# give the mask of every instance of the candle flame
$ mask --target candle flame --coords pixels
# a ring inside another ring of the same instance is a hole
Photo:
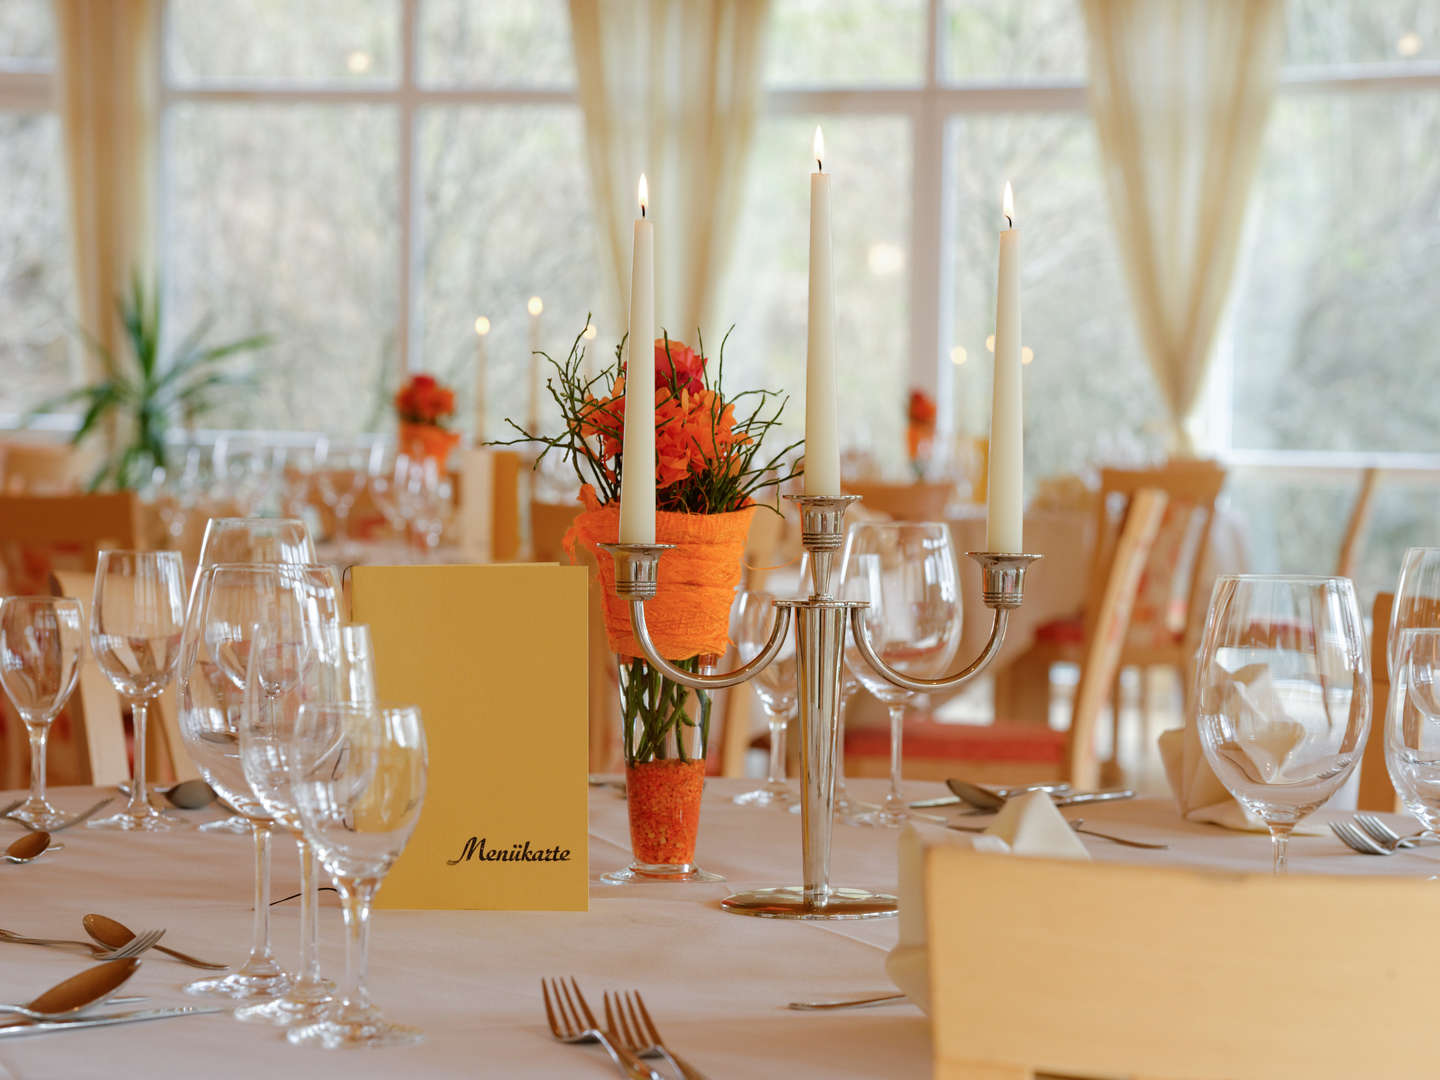
[[[648,193],[648,184],[646,176],[643,171],[639,178],[638,187],[638,201],[642,218],[646,216],[649,196]]]
[[[477,335],[484,336],[490,332],[491,324],[489,318],[483,315],[476,318],[474,324],[474,328]]]
[[[995,335],[993,334],[987,336],[985,344],[988,351],[992,353],[995,351]]]
[[[818,124],[814,132],[813,144],[813,151],[817,164],[817,169],[823,172],[824,142],[822,128]]]
[[[540,296],[533,296],[528,300],[527,309],[530,315],[534,316],[538,316],[543,312],[544,306]]]
[[[595,340],[598,335],[598,330],[592,323],[585,328],[582,335],[585,340]]]
[[[968,357],[967,350],[962,346],[957,345],[951,349],[950,358],[953,365],[960,366],[965,364]]]
[[[1030,347],[1026,346],[1022,348],[1021,361],[1023,365],[1028,365],[1032,363],[1034,358],[1034,350]]]
[[[1007,221],[1007,227],[1013,227],[1015,215],[1014,204],[1014,196],[1011,183],[1007,180],[1004,189],[1002,201],[1002,212]]]

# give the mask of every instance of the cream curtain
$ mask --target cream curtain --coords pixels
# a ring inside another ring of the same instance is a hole
[[[80,323],[111,352],[119,351],[123,331],[114,304],[134,270],[150,273],[157,101],[155,48],[158,0],[53,0],[59,39],[60,100],[68,183],[73,255]]]
[[[1177,450],[1193,451],[1187,424],[1200,396],[1216,331],[1224,310],[1283,43],[1283,0],[1082,0],[1089,41],[1091,106],[1098,131],[1112,214],[1133,297],[1141,337],[1169,412]]]
[[[591,185],[602,230],[602,252],[616,325],[623,329],[628,308],[628,281],[639,174],[646,172],[651,199],[648,211],[656,222],[656,309],[659,325],[675,337],[691,342],[697,325],[718,339],[722,332],[713,310],[730,251],[745,180],[745,165],[758,111],[768,0],[569,0],[579,92],[584,114]]]

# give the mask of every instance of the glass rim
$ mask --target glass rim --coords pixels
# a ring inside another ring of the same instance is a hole
[[[390,714],[409,712],[421,713],[421,706],[416,703],[393,702],[389,701],[361,702],[310,701],[300,703],[296,713],[307,711],[314,713],[330,711],[336,712]]]
[[[97,554],[97,567],[100,560],[113,555],[124,556],[169,557],[182,561],[182,553],[173,549],[145,549],[123,548],[100,548]]]
[[[37,602],[82,604],[81,598],[77,597],[48,595],[42,594],[16,594],[12,595],[0,596],[0,606],[10,602]]]
[[[210,524],[230,522],[256,522],[296,524],[305,525],[302,518],[292,516],[274,517],[229,515],[225,516],[213,516],[207,519],[207,528]]]
[[[199,568],[199,573],[213,576],[215,571],[221,570],[234,571],[248,570],[253,571],[268,571],[285,569],[314,570],[332,572],[337,569],[331,564],[317,562],[313,563],[253,561],[255,562],[227,562],[209,563]]]
[[[1334,583],[1343,583],[1353,588],[1353,579],[1347,576],[1316,574],[1281,574],[1241,573],[1239,574],[1220,574],[1215,577],[1216,584],[1227,581],[1242,582],[1289,582],[1305,584]]]

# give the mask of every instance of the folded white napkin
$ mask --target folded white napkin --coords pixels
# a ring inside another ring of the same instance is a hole
[[[936,826],[908,824],[900,831],[898,850],[899,943],[887,956],[886,969],[895,985],[926,1012],[929,1008],[929,987],[924,868],[925,850],[933,845],[946,844],[982,852],[1051,857],[1089,859],[1088,852],[1045,792],[1035,792],[1010,800],[984,834],[966,834]]]
[[[1305,725],[1286,716],[1265,664],[1254,664],[1239,669],[1228,678],[1204,688],[1206,712],[1225,709],[1241,732],[1260,736],[1247,739],[1233,754],[1237,766],[1256,779],[1267,783],[1280,775],[1305,740]],[[1158,750],[1181,817],[1191,821],[1211,823],[1239,831],[1268,833],[1264,822],[1234,799],[1215,774],[1204,754],[1198,730],[1198,716],[1187,715],[1185,727],[1164,732],[1158,737]],[[1303,822],[1293,831],[1301,835],[1321,835],[1323,827]]]

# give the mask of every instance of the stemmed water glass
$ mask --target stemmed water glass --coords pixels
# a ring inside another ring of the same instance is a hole
[[[327,441],[323,445],[316,464],[316,475],[320,496],[335,515],[335,538],[342,549],[350,543],[349,515],[369,479],[368,455],[355,447],[332,447]]]
[[[369,999],[367,984],[369,914],[374,895],[404,847],[419,818],[425,790],[427,763],[425,735],[417,707],[306,703],[299,710],[287,763],[305,837],[314,845],[340,891],[347,933],[346,978],[340,1004],[319,1021],[291,1028],[286,1037],[294,1044],[316,1044],[329,1048],[412,1044],[424,1038],[417,1029],[387,1022]]]
[[[1199,732],[1205,757],[1221,782],[1240,803],[1263,820],[1271,833],[1275,874],[1286,872],[1287,840],[1295,825],[1339,790],[1360,759],[1370,723],[1371,692],[1364,631],[1352,582],[1344,578],[1231,575],[1216,579],[1198,658],[1196,681]]]
[[[274,998],[289,987],[289,977],[276,962],[270,943],[270,855],[273,820],[247,783],[240,759],[239,736],[246,658],[234,645],[213,652],[207,630],[212,591],[219,590],[216,609],[242,612],[259,608],[259,598],[245,595],[251,580],[243,571],[251,566],[222,563],[203,567],[196,575],[180,662],[179,691],[179,718],[182,741],[205,779],[223,800],[239,812],[254,841],[254,898],[251,948],[245,963],[231,974],[194,980],[184,988],[188,993],[221,996],[240,1001]]]
[[[1431,837],[1440,835],[1440,629],[1407,629],[1402,632],[1391,685],[1384,729],[1384,749],[1388,772],[1405,808],[1418,820]]]
[[[789,721],[798,714],[797,664],[793,639],[787,636],[786,643],[775,660],[751,681],[765,712],[769,729],[769,759],[766,782],[764,786],[733,797],[736,804],[755,806],[787,806],[796,799],[786,783],[786,736]],[[773,622],[775,596],[759,591],[741,591],[734,606],[731,631],[742,663],[748,663],[760,652],[768,641]]]
[[[856,523],[847,535],[841,575],[842,599],[866,601],[864,619],[877,653],[892,667],[908,675],[939,676],[948,668],[958,643],[961,623],[957,576],[948,527],[942,523]],[[848,635],[844,657],[851,672],[865,688],[888,707],[890,727],[890,787],[880,808],[854,818],[861,824],[900,827],[911,816],[901,790],[903,721],[907,704],[919,696],[892,684],[871,668]]]
[[[129,701],[133,719],[133,756],[131,792],[126,808],[113,816],[89,822],[88,828],[157,831],[190,827],[187,823],[152,806],[146,781],[147,720],[150,703],[156,700],[175,673],[183,635],[185,612],[184,571],[180,553],[172,551],[147,552],[112,550],[100,552],[90,619],[91,647],[97,662],[120,694]]]
[[[15,596],[0,601],[0,683],[27,728],[31,752],[30,797],[10,814],[35,829],[47,830],[63,824],[67,817],[49,802],[46,793],[46,745],[50,727],[76,686],[85,633],[82,608],[79,600],[68,598]]]
[[[1392,605],[1386,658],[1392,679],[1398,672],[1399,653],[1403,632],[1408,629],[1440,628],[1440,548],[1426,547],[1413,547],[1405,551]]]

